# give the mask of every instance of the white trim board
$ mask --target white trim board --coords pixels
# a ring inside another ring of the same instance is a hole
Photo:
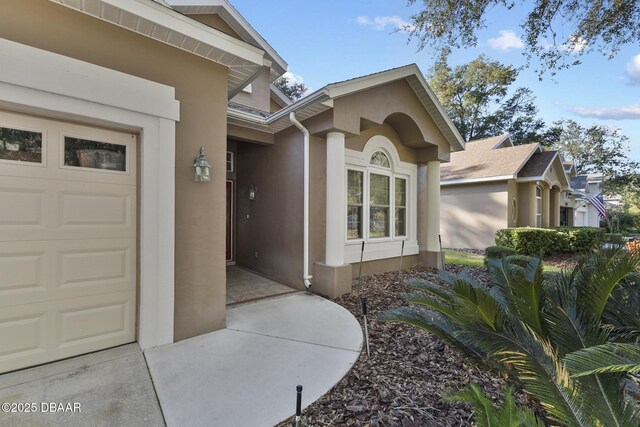
[[[140,206],[139,251],[140,299],[138,315],[138,342],[143,349],[173,342],[174,302],[174,283],[175,123],[178,118],[179,104],[175,99],[172,88],[31,47],[0,39],[0,107],[23,113],[138,132],[141,156],[139,175]],[[135,104],[135,111],[122,105],[122,101],[131,98],[130,90],[140,98]],[[42,77],[49,69],[56,73],[56,79]]]

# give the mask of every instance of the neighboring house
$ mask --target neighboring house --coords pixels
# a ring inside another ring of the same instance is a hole
[[[600,227],[600,217],[598,211],[589,200],[602,191],[603,176],[600,172],[596,174],[590,174],[574,175],[570,176],[571,187],[575,198],[575,213],[574,226],[583,226]]]
[[[514,145],[507,134],[495,137],[468,142],[465,151],[452,153],[450,162],[441,166],[441,225],[442,243],[444,247],[484,249],[495,244],[495,233],[498,229],[512,227],[552,227],[560,225],[560,215],[562,206],[570,210],[571,201],[568,194],[569,184],[560,157],[556,151],[546,151],[538,144]]]
[[[363,274],[397,269],[404,244],[404,266],[439,264],[440,165],[452,152],[464,149],[464,143],[415,64],[329,85],[292,104],[271,82],[286,72],[287,64],[226,0],[174,0],[181,5],[172,8],[161,0],[4,0],[0,24],[0,137],[4,140],[0,160],[0,373],[134,341],[145,349],[225,328],[226,262],[233,262],[301,290],[310,284],[312,291],[332,295],[348,291],[365,242]],[[210,183],[194,183],[194,160],[202,146],[212,166]]]

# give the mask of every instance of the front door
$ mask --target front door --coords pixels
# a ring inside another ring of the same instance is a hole
[[[233,261],[233,251],[234,219],[234,181],[228,179],[226,182],[226,258],[227,262]]]

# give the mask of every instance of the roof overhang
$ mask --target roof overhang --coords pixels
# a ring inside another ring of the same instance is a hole
[[[333,108],[333,101],[338,98],[346,96],[395,81],[405,79],[415,92],[425,109],[430,115],[454,151],[464,150],[465,142],[444,110],[428,85],[419,69],[415,64],[406,66],[338,83],[330,84],[318,90],[271,115],[265,119],[256,115],[241,114],[232,108],[228,108],[229,123],[274,133],[280,132],[293,124],[289,120],[289,114],[294,111],[298,120],[302,121]]]
[[[271,81],[276,79],[286,72],[287,68],[287,64],[284,60],[275,50],[249,23],[227,0],[165,0],[173,9],[186,15],[209,14],[214,14],[220,16],[244,41],[262,49],[266,52],[268,58],[272,63],[272,67],[270,73]]]
[[[142,35],[225,66],[229,68],[228,83],[228,93],[232,93],[240,88],[264,66],[272,68],[272,63],[263,50],[196,21],[164,5],[152,0],[49,0]]]
[[[449,186],[469,184],[482,183],[489,182],[504,181],[508,180],[515,179],[515,175],[502,175],[498,176],[475,178],[466,178],[462,179],[442,180],[441,182],[441,186]]]

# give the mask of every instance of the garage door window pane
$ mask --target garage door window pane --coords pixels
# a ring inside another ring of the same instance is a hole
[[[64,162],[65,166],[70,166],[120,171],[126,171],[126,146],[122,145],[89,140],[69,137],[65,137],[64,147],[65,155]]]
[[[0,127],[0,159],[5,160],[25,162],[36,163],[42,163],[42,133],[15,129],[4,127]]]

